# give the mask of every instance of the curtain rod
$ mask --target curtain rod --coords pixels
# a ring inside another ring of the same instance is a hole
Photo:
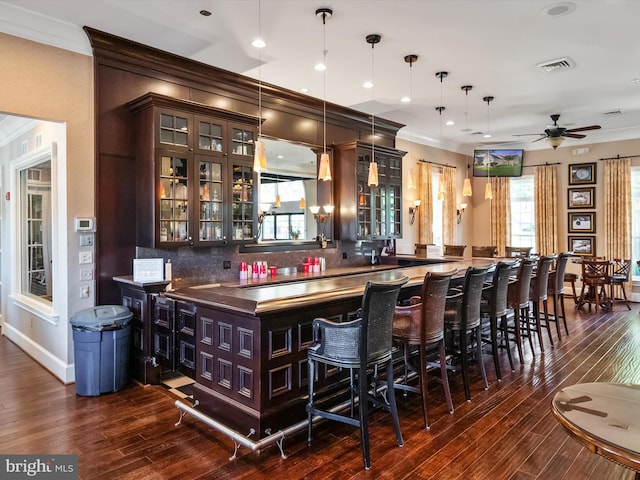
[[[599,159],[600,161],[607,160],[618,160],[626,158],[635,158],[640,157],[640,155],[626,155],[622,157],[619,156],[621,155],[617,155],[616,157],[603,158]]]
[[[523,169],[525,167],[530,167],[545,166],[558,165],[562,164],[560,162],[552,163],[545,162],[544,164],[523,165]]]
[[[431,164],[443,167],[456,168],[458,168],[454,165],[444,164],[431,161],[428,161],[424,159],[418,159],[419,162]]]

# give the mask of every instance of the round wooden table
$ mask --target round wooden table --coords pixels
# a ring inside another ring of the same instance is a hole
[[[569,434],[591,451],[636,471],[636,479],[640,480],[640,385],[607,383],[587,383],[573,385],[563,389],[556,394],[552,402],[552,413]]]

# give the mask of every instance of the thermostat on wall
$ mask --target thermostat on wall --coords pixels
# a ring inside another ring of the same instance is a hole
[[[93,232],[95,229],[95,218],[87,218],[75,217],[75,232]]]

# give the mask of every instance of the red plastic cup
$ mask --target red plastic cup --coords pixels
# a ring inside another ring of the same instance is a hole
[[[271,278],[276,277],[277,271],[277,267],[273,266],[271,267],[269,267]]]
[[[306,263],[306,261],[303,265],[303,272],[305,273],[309,273],[310,269],[310,263]]]

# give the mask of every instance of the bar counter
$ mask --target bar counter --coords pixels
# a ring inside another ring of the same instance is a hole
[[[493,265],[495,261],[488,259],[463,259],[456,256],[440,259],[421,259],[440,262],[425,265],[401,266],[390,264],[367,267],[355,267],[331,269],[320,273],[300,273],[283,276],[278,276],[274,279],[240,280],[236,282],[221,284],[205,284],[186,286],[165,293],[167,297],[221,310],[257,316],[284,310],[310,306],[333,300],[337,297],[361,297],[367,282],[388,281],[408,276],[409,280],[404,289],[422,285],[426,272],[442,272],[454,269],[458,271],[457,276],[463,276],[467,267]],[[413,257],[418,261],[421,257]]]

